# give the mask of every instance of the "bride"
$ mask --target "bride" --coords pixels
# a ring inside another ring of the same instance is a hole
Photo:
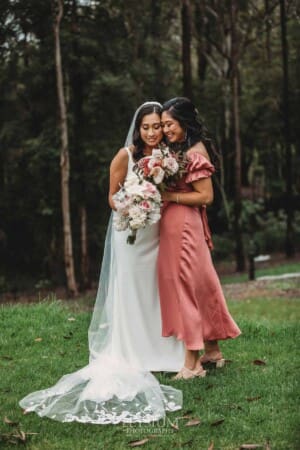
[[[163,418],[166,411],[174,411],[180,409],[182,404],[182,391],[160,384],[150,371],[177,371],[181,368],[184,356],[183,344],[174,337],[165,338],[161,337],[161,318],[157,282],[156,267],[159,239],[159,224],[150,225],[138,231],[135,244],[131,245],[126,243],[128,231],[116,231],[112,226],[114,211],[108,226],[98,292],[89,331],[89,347],[90,355],[89,364],[76,372],[64,376],[52,387],[29,394],[20,401],[20,406],[28,412],[34,411],[41,417],[45,416],[63,422],[75,421],[95,424],[149,422]],[[152,150],[163,139],[160,121],[161,105],[156,102],[146,102],[137,109],[130,127],[124,148],[119,151],[111,163],[109,198],[110,206],[114,209],[113,196],[128,176],[132,174],[133,166],[138,159],[151,154]]]

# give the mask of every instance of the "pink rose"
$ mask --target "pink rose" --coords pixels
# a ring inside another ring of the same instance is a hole
[[[151,183],[149,182],[145,182],[144,185],[144,191],[150,194],[155,194],[157,190],[155,186]]]
[[[143,201],[139,203],[140,208],[142,208],[143,210],[147,210],[146,211],[151,209],[151,205],[149,201],[145,200],[143,200]]]

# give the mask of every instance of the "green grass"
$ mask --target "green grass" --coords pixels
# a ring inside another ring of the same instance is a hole
[[[17,403],[21,398],[30,392],[53,385],[62,375],[76,370],[86,364],[88,359],[87,344],[87,330],[90,318],[90,312],[75,312],[57,302],[44,302],[32,305],[3,306],[0,310],[1,329],[0,340],[0,434],[11,433],[19,428],[26,433],[39,433],[28,437],[25,446],[29,450],[72,450],[129,449],[129,441],[148,437],[149,441],[142,447],[148,449],[208,449],[210,444],[214,441],[214,450],[238,449],[240,445],[247,443],[265,444],[269,440],[272,450],[300,449],[300,438],[295,434],[299,420],[299,406],[297,400],[297,375],[299,367],[298,332],[297,321],[299,317],[298,301],[260,298],[242,302],[229,302],[229,307],[243,332],[239,338],[221,343],[226,358],[233,360],[222,369],[211,369],[206,379],[172,382],[168,374],[158,374],[160,381],[182,389],[184,396],[184,410],[168,414],[167,419],[154,424],[129,426],[125,425],[106,426],[72,423],[62,424],[33,414],[23,415]],[[202,420],[198,426],[185,427],[188,420],[185,415]],[[22,444],[0,442],[1,449],[13,449]],[[19,422],[19,426],[10,426],[2,422],[5,416],[11,420]],[[266,365],[254,365],[253,360],[264,360]],[[225,420],[218,425],[212,425],[221,418]],[[171,423],[178,426],[179,430],[174,429]],[[77,321],[67,321],[72,316]]]
[[[272,275],[283,275],[281,274],[300,272],[300,263],[298,262],[296,263],[283,263],[277,266],[268,267],[264,268],[259,268],[260,263],[256,263],[256,267],[255,274],[256,278],[261,276]],[[248,280],[248,273],[247,272],[243,273],[238,273],[230,275],[224,275],[220,277],[222,284],[234,283],[243,282]]]

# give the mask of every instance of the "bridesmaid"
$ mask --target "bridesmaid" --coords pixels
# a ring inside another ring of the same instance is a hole
[[[212,362],[221,368],[225,361],[219,349],[218,340],[237,337],[241,332],[229,313],[219,280],[213,265],[210,253],[212,243],[206,213],[206,206],[213,202],[213,190],[211,177],[215,170],[210,158],[217,155],[207,136],[203,125],[198,118],[198,113],[190,99],[179,97],[167,101],[163,106],[161,119],[163,131],[171,147],[176,152],[181,152],[187,159],[187,170],[184,176],[176,183],[175,190],[163,192],[164,207],[160,227],[160,244],[158,260],[159,287],[162,319],[162,334],[166,337],[172,335],[185,342],[185,364],[174,379],[183,379],[206,376],[206,372],[201,364]],[[199,350],[205,348],[205,352],[199,359]]]

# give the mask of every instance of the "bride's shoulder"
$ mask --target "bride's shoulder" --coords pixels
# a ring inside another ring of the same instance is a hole
[[[129,153],[129,151],[132,155],[135,149],[135,148],[132,144],[131,146],[123,147],[119,149],[115,156],[116,157],[118,157],[124,159],[128,158]]]
[[[134,150],[135,152],[135,147],[133,145],[129,145],[131,146],[123,147],[117,152],[117,155],[121,155],[119,156],[124,157],[127,155],[128,158],[129,151],[133,156]]]
[[[129,146],[127,147],[123,147],[119,149],[112,160],[111,165],[114,167],[124,165],[127,167],[128,162],[129,152],[132,154],[133,154],[135,147],[133,146]]]
[[[210,161],[210,158],[205,146],[202,142],[198,142],[192,146],[187,152],[187,155],[190,156],[194,153],[197,153],[203,156],[208,160]]]

